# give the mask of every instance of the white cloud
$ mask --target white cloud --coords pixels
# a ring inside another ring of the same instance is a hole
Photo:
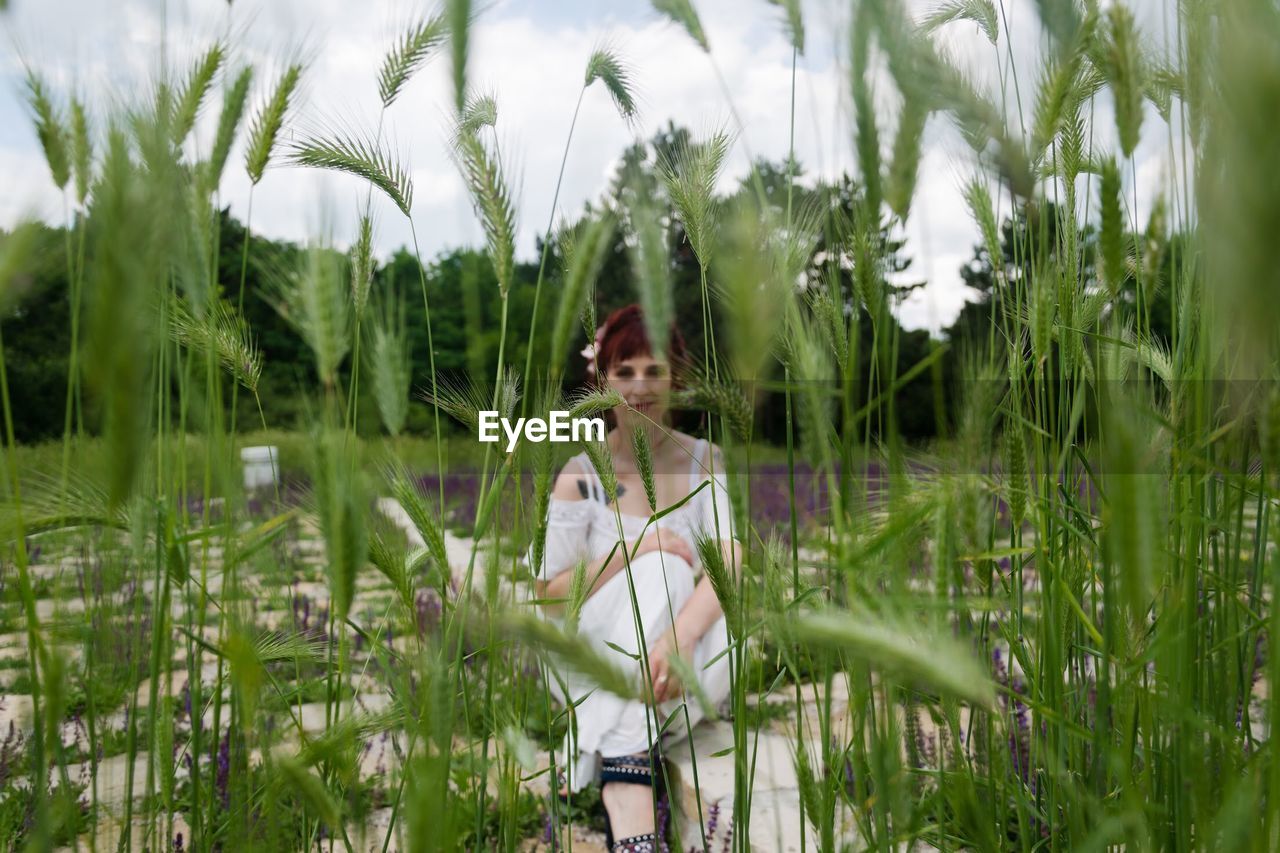
[[[0,194],[0,227],[8,227],[21,220],[29,218],[38,218],[48,222],[64,222],[62,197],[53,186],[46,163],[38,148],[35,149],[5,149],[2,165],[4,192]]]
[[[791,54],[776,8],[761,2],[701,0],[697,3],[713,52],[710,59],[677,27],[639,3],[584,3],[534,17],[522,10],[534,4],[496,2],[473,30],[471,68],[473,86],[496,93],[499,104],[499,138],[504,162],[518,177],[519,257],[530,258],[549,215],[565,139],[589,52],[606,36],[631,63],[643,113],[634,129],[621,122],[604,90],[596,85],[584,97],[557,209],[573,215],[604,189],[622,151],[637,136],[648,137],[672,119],[699,132],[730,121],[730,101],[744,126],[728,166],[730,185],[745,173],[750,155],[781,161],[788,149]],[[296,127],[336,121],[373,132],[378,118],[376,75],[383,53],[414,13],[409,4],[358,4],[333,0],[263,0],[254,7],[211,0],[174,4],[163,26],[155,3],[141,0],[108,3],[49,4],[18,1],[6,17],[27,57],[64,91],[77,82],[92,102],[136,93],[158,65],[163,42],[169,66],[182,69],[216,37],[230,30],[237,62],[255,65],[254,105],[261,101],[287,59],[301,50],[311,60]],[[415,182],[414,218],[423,256],[482,237],[446,148],[452,91],[447,49],[410,83],[386,117],[385,138],[403,156]],[[915,260],[911,271],[930,285],[903,307],[903,322],[936,330],[950,322],[967,296],[957,271],[978,238],[958,188],[972,171],[972,159],[951,134],[931,126],[905,251]],[[810,176],[830,177],[854,169],[843,63],[846,4],[832,0],[806,2],[807,57],[801,57],[796,76],[796,153]],[[353,178],[275,166],[253,194],[253,229],[274,237],[303,241],[328,221],[339,244],[348,242],[366,190]],[[52,221],[61,221],[61,199],[52,187],[21,103],[21,65],[15,56],[0,65],[10,82],[0,99],[0,181],[0,228],[33,211]],[[1027,112],[1032,102],[1040,29],[1031,0],[1007,3],[1019,89],[1007,78],[1010,103],[1019,95]],[[969,23],[949,25],[939,37],[989,85],[997,88],[997,49]],[[1149,164],[1164,153],[1163,128],[1150,124],[1138,159],[1139,215],[1158,189],[1160,172]],[[378,251],[384,256],[412,240],[407,222],[385,199],[376,199]],[[236,149],[228,169],[222,198],[242,220],[248,208],[249,184]],[[1160,0],[1134,2],[1143,31],[1155,35],[1165,20]],[[1111,116],[1104,103],[1095,122],[1106,138]],[[199,126],[206,141],[217,119],[210,109]],[[930,0],[910,0],[916,15],[935,4]],[[890,132],[895,121],[888,115],[881,124]]]

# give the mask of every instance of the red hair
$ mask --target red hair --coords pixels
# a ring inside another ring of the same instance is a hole
[[[601,342],[596,355],[596,376],[601,379],[612,364],[642,355],[653,356],[653,350],[645,324],[641,307],[634,303],[613,311],[605,321]],[[686,346],[682,335],[673,322],[667,344],[666,358],[672,369],[673,383],[678,385],[677,377],[678,371],[687,364]]]

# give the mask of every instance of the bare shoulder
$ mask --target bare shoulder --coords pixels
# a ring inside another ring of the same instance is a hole
[[[724,454],[719,446],[709,440],[702,440],[686,436],[689,441],[689,450],[691,454],[696,454],[696,463],[703,479],[708,478],[713,472],[719,477],[725,472]]]
[[[722,450],[718,445],[708,442],[709,446],[706,463],[709,470],[706,473],[708,477],[714,474],[718,482],[722,480],[726,473],[726,465],[724,455]]]
[[[717,473],[724,471],[724,455],[720,446],[707,439],[705,448],[703,452],[703,458],[699,461],[710,467],[714,462],[714,467]]]
[[[588,477],[588,472],[583,469],[581,460],[576,457],[568,461],[558,474],[553,487],[552,496],[558,499],[574,501],[586,499],[590,493]]]

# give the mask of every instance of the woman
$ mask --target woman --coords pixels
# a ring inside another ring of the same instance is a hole
[[[562,701],[577,704],[562,760],[570,790],[579,790],[599,774],[612,851],[656,851],[664,827],[655,825],[654,797],[648,786],[661,783],[659,748],[653,737],[671,714],[680,714],[663,733],[666,744],[681,739],[703,716],[698,702],[684,703],[686,692],[670,662],[676,653],[690,665],[708,699],[717,705],[729,692],[729,665],[727,623],[708,577],[702,575],[696,543],[699,537],[718,541],[727,567],[737,567],[739,555],[720,453],[712,444],[667,427],[674,368],[684,364],[684,342],[673,325],[665,359],[654,358],[639,305],[630,305],[611,314],[584,355],[598,383],[616,390],[626,403],[613,410],[615,426],[605,438],[617,478],[616,502],[610,500],[585,452],[572,458],[557,477],[550,500],[544,561],[537,571],[536,593],[543,599],[566,599],[576,564],[585,561],[588,593],[578,621],[578,636],[622,669],[642,677],[651,703],[624,700],[568,673],[559,674],[569,695],[553,680]],[[667,509],[701,488],[690,500],[655,523],[633,450],[633,435],[643,429],[652,450],[657,510]],[[626,556],[617,545],[621,537],[630,556],[630,584]],[[641,635],[647,652],[647,673],[639,652]]]

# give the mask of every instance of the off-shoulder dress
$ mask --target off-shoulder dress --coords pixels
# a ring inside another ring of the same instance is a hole
[[[552,690],[563,703],[579,703],[556,764],[565,771],[570,788],[576,792],[597,777],[600,759],[647,752],[651,736],[672,713],[680,713],[663,734],[664,747],[677,743],[703,716],[701,705],[686,689],[681,696],[661,703],[656,710],[640,701],[626,700],[598,688],[586,679],[566,670],[551,679]],[[619,516],[624,541],[632,542],[644,532],[649,517],[617,512],[608,504],[599,478],[584,451],[568,461],[565,469],[581,471],[588,484],[588,497],[578,500],[550,499],[544,559],[535,574],[544,582],[584,561],[592,561],[608,554],[619,540]],[[651,645],[669,629],[693,591],[702,569],[660,549],[631,560],[631,572],[646,645]],[[734,537],[733,513],[722,471],[714,471],[710,443],[699,438],[693,450],[689,476],[689,492],[702,487],[693,498],[654,523],[660,533],[676,533],[694,547],[696,534],[725,541]],[[639,682],[641,664],[628,655],[639,655],[637,632],[625,568],[613,576],[586,601],[579,616],[578,636]],[[702,690],[712,704],[719,704],[728,695],[730,666],[726,620],[723,615],[702,636],[692,651],[680,650],[697,674]]]

